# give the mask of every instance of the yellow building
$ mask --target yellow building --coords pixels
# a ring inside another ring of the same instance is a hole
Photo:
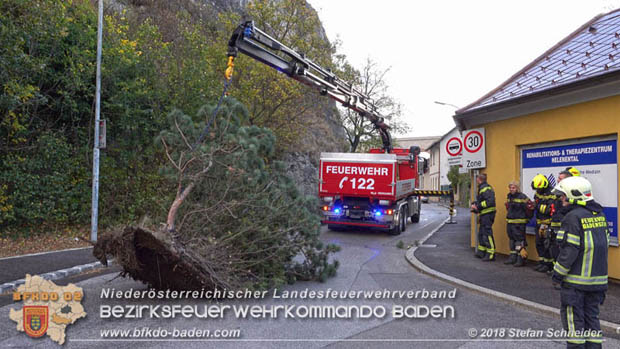
[[[544,173],[553,183],[563,165],[575,166],[592,182],[595,200],[605,206],[605,213],[611,225],[612,245],[609,249],[609,277],[620,280],[620,250],[617,246],[618,188],[618,160],[617,141],[620,128],[620,9],[592,19],[486,95],[455,113],[454,118],[460,131],[483,127],[486,133],[486,168],[478,170],[486,173],[496,193],[497,213],[493,228],[498,253],[509,254],[504,205],[508,191],[507,184],[514,179],[520,179],[523,192],[532,198],[531,179],[537,173]],[[537,260],[533,234],[528,234],[530,260]],[[472,248],[476,238],[476,224],[472,216]]]

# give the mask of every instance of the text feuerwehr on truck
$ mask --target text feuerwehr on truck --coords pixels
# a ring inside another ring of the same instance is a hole
[[[396,235],[404,231],[407,218],[414,222],[419,222],[421,208],[419,198],[414,192],[419,183],[418,159],[419,147],[413,147],[409,149],[393,148],[390,153],[384,153],[384,149],[374,149],[367,153],[322,153],[320,161],[319,196],[323,202],[322,210],[324,217],[322,222],[328,224],[330,230],[350,226],[383,228]]]

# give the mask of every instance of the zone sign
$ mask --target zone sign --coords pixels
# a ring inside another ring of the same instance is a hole
[[[486,167],[486,149],[485,128],[478,128],[464,131],[463,144],[464,151],[463,152],[462,164],[465,169],[478,169]]]

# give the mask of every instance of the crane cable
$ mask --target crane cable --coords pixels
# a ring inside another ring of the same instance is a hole
[[[232,79],[234,67],[234,56],[230,55],[228,59],[227,67],[224,74],[226,79],[224,86],[223,91],[213,112],[213,114],[198,139],[192,147],[190,152],[193,152],[197,147],[204,139],[208,133],[209,129],[215,118],[219,109],[224,98],[228,96],[228,92],[227,91]]]

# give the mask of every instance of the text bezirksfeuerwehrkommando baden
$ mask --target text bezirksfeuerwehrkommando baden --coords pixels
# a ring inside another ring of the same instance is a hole
[[[226,305],[222,304],[204,305],[171,305],[167,304],[161,305],[99,305],[99,316],[103,319],[115,318],[132,319],[155,318],[178,318],[222,319],[232,314],[235,318],[244,319],[250,318],[259,319],[271,318],[314,319],[346,319],[357,318],[361,319],[376,318],[385,318],[388,314],[395,319],[401,318],[418,319],[432,318],[451,319],[455,318],[455,308],[451,305],[401,305],[395,304],[391,306],[365,304],[347,305],[297,305],[293,304],[271,305]]]
[[[246,289],[240,290],[214,289],[203,289],[199,291],[153,290],[155,289],[143,290],[136,290],[132,289],[124,290],[117,290],[113,288],[102,288],[100,295],[100,299],[264,299],[270,297],[273,299],[454,299],[456,296],[456,288],[449,290],[429,290],[425,289],[415,290],[334,290],[330,288],[325,290],[311,290],[307,289],[299,290],[284,290],[274,289],[270,291],[255,291]]]

